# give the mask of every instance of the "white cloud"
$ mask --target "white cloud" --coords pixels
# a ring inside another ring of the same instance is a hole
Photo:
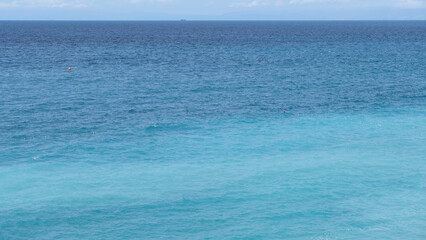
[[[396,0],[398,1],[393,1],[395,2],[394,5],[395,7],[404,8],[426,8],[426,1],[424,0]]]
[[[360,0],[362,1],[352,0],[289,0],[289,4],[308,4],[323,3],[327,3],[331,4],[335,3],[335,4],[339,3],[339,4],[343,3],[352,4],[359,4],[365,2],[374,2],[372,1],[366,1]]]
[[[5,8],[18,7],[19,5],[17,1],[11,1],[9,2],[0,2],[0,8]]]
[[[72,8],[81,8],[88,7],[89,5],[89,1],[85,0],[12,0],[14,1],[0,2],[0,8],[18,8],[16,7],[25,8],[63,8],[67,7]]]
[[[281,6],[285,4],[285,2],[281,0],[276,0],[274,3],[275,6]]]
[[[326,6],[332,6],[337,5],[348,8],[355,7],[371,8],[372,7],[385,7],[402,8],[421,9],[426,8],[426,0],[236,0],[227,5],[234,8],[246,8],[269,7],[281,7],[285,6],[289,7],[293,5],[301,5],[320,4]],[[83,8],[96,5],[116,3],[121,5],[130,4],[162,4],[173,3],[183,5],[192,1],[193,0],[112,0],[108,1],[100,0],[0,0],[0,8]],[[215,3],[221,2],[223,0],[209,0],[209,6]]]
[[[230,7],[248,7],[269,6],[282,6],[286,5],[303,4],[325,3],[339,3],[352,2],[356,2],[356,0],[251,0],[249,1],[245,1],[235,2],[231,3]],[[417,1],[415,0],[410,0],[413,1]]]
[[[252,1],[236,2],[230,4],[231,7],[254,7],[258,6],[264,1],[258,0],[252,0]]]
[[[268,0],[252,0],[250,1],[246,1],[234,2],[230,4],[230,7],[242,7],[249,8],[263,6],[281,6],[285,4],[286,3],[282,0],[274,0],[276,1]]]
[[[385,7],[408,8],[426,8],[426,0],[377,0],[371,1],[373,0],[289,0],[289,5],[296,4],[317,4],[321,3],[326,4],[339,4],[348,6],[348,7],[352,6],[373,7]]]
[[[129,2],[133,4],[146,3],[166,3],[174,1],[172,0],[129,0]]]

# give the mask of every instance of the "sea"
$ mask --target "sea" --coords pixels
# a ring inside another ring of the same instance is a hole
[[[426,21],[17,21],[0,21],[0,239],[358,239],[426,239]]]

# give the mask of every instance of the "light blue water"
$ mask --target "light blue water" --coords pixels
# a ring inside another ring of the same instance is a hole
[[[426,232],[426,22],[0,22],[0,239],[288,239],[425,239]]]

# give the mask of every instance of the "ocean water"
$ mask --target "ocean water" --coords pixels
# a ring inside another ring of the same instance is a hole
[[[0,239],[426,239],[426,21],[350,22],[96,22],[24,22],[2,21],[0,25]]]

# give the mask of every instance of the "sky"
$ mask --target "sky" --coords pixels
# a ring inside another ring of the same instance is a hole
[[[0,0],[0,20],[178,20],[182,19],[193,20],[426,20],[426,0]]]

